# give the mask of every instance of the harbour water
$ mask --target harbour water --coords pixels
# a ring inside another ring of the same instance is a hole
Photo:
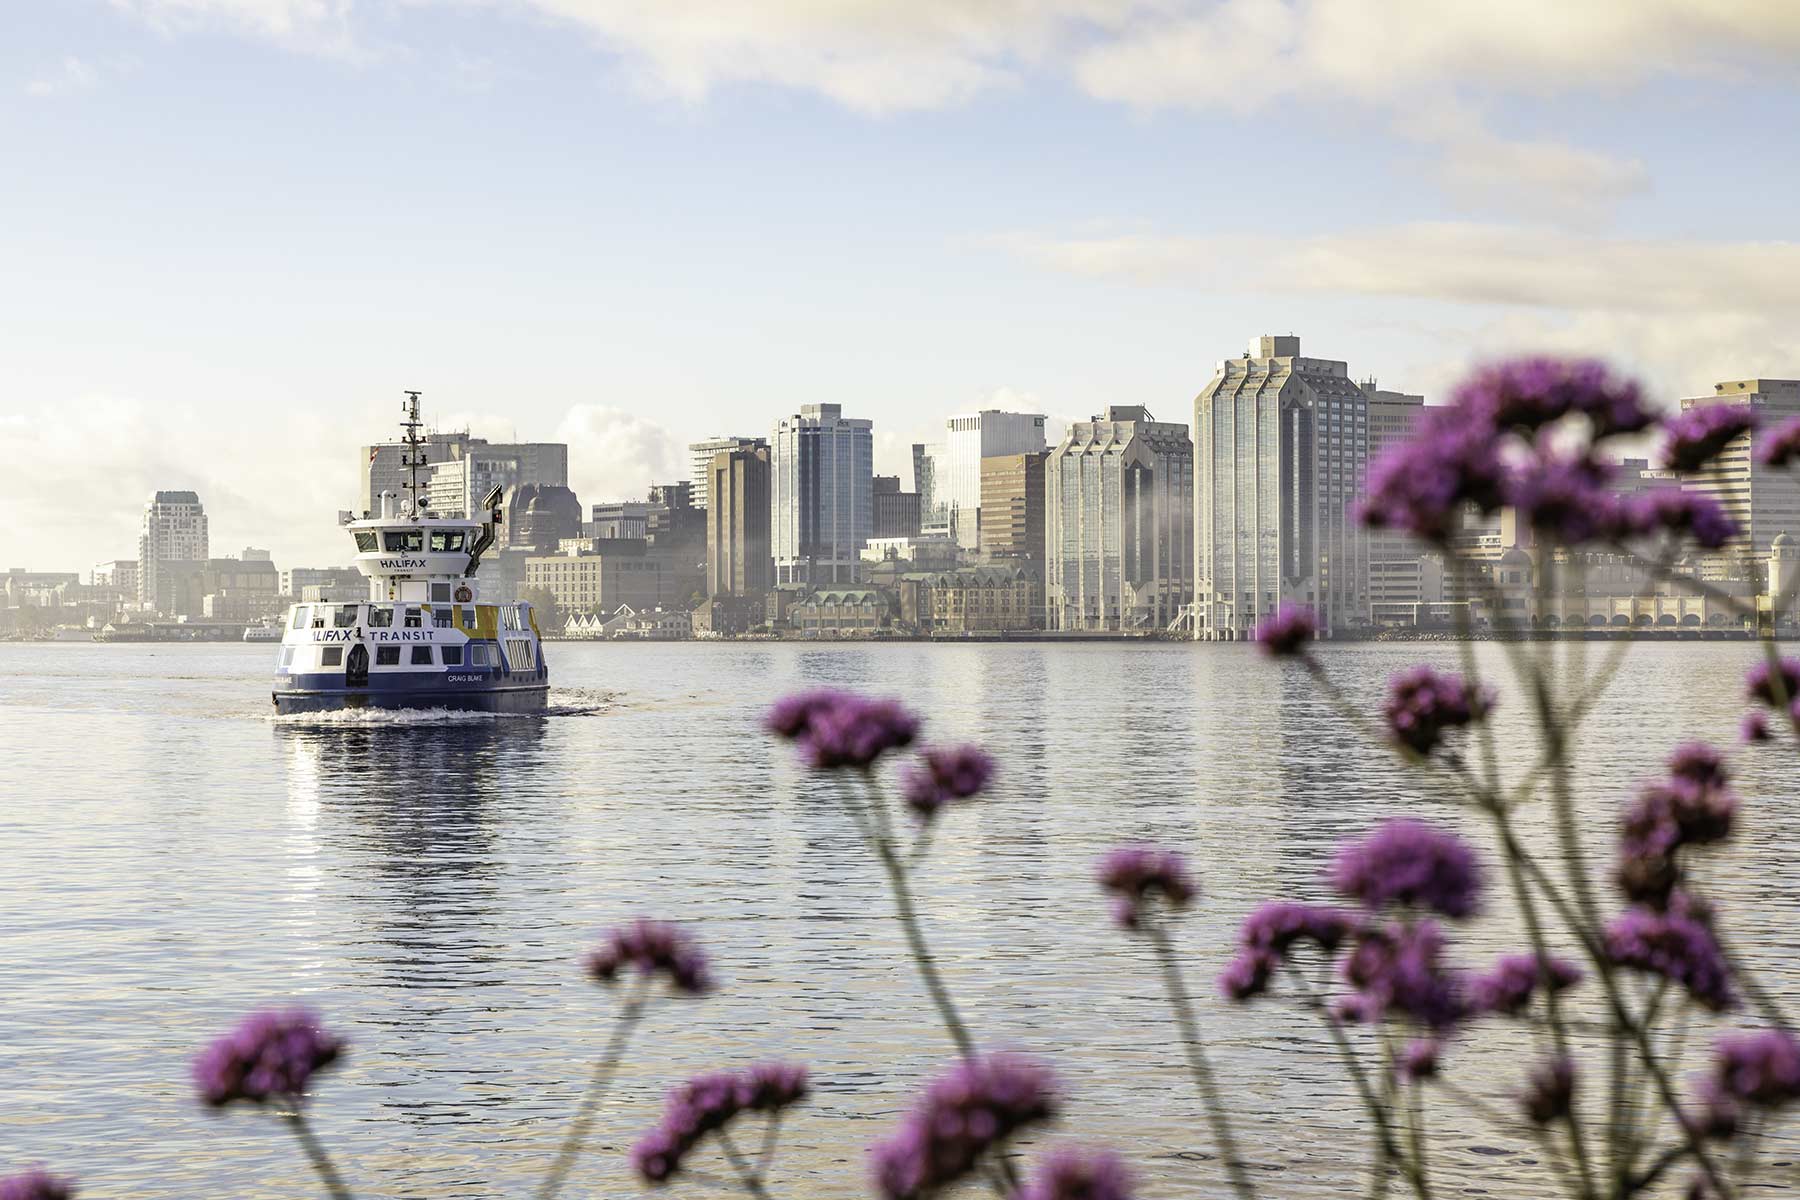
[[[1391,753],[1360,741],[1297,668],[1266,663],[1244,647],[1173,644],[1004,645],[552,644],[553,715],[529,717],[369,714],[273,719],[268,646],[10,645],[0,651],[0,1168],[40,1161],[81,1177],[86,1197],[303,1196],[315,1188],[281,1127],[261,1112],[201,1112],[186,1077],[191,1054],[248,1009],[291,1000],[315,1006],[353,1047],[314,1097],[316,1125],[363,1196],[524,1196],[552,1152],[608,1026],[612,997],[580,977],[578,957],[609,925],[638,914],[690,922],[724,982],[717,996],[652,1009],[568,1195],[634,1195],[623,1151],[656,1118],[663,1089],[694,1071],[778,1056],[810,1063],[818,1093],[790,1126],[771,1188],[780,1198],[864,1195],[862,1153],[951,1052],[906,961],[879,875],[834,794],[758,731],[759,713],[785,691],[824,683],[894,694],[925,712],[930,736],[985,743],[1002,761],[994,795],[946,817],[919,884],[928,929],[981,1042],[1045,1055],[1069,1096],[1055,1139],[1114,1145],[1132,1160],[1147,1198],[1220,1195],[1220,1177],[1143,948],[1112,929],[1089,877],[1095,855],[1121,840],[1148,839],[1188,850],[1205,890],[1180,939],[1223,1085],[1268,1196],[1325,1198],[1364,1191],[1370,1136],[1319,1029],[1284,1002],[1231,1009],[1211,990],[1240,918],[1266,896],[1316,897],[1333,844],[1391,813],[1423,813],[1482,837],[1479,822],[1441,804]],[[1677,740],[1733,740],[1752,644],[1639,645],[1584,735],[1582,806],[1596,832]],[[1741,835],[1705,878],[1744,953],[1800,1008],[1800,756],[1765,749],[1735,754],[1745,802]],[[1531,1196],[1546,1186],[1534,1142],[1441,1105],[1432,1110],[1442,1192]],[[1494,1027],[1450,1047],[1445,1068],[1504,1107],[1534,1049],[1524,1030]],[[1373,644],[1325,648],[1322,657],[1353,694],[1372,700],[1391,671],[1421,659],[1453,666],[1457,647]],[[1457,956],[1470,966],[1519,943],[1498,890],[1488,918],[1458,936]],[[1503,696],[1499,741],[1518,760],[1524,707]],[[1800,1152],[1792,1127],[1767,1153],[1791,1181]]]

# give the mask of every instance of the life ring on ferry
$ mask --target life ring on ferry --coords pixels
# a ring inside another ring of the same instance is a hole
[[[455,602],[465,604],[471,602],[473,598],[472,591],[467,585],[457,587],[455,591]]]

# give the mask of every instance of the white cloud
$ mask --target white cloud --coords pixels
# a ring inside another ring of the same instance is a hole
[[[552,440],[569,444],[570,484],[585,508],[600,502],[644,498],[651,483],[675,482],[689,474],[684,443],[662,425],[624,409],[598,404],[579,404],[570,409],[555,431]]]
[[[25,86],[26,93],[35,97],[46,98],[89,90],[99,83],[99,72],[92,66],[76,56],[66,56],[55,72],[31,80]]]
[[[361,57],[352,29],[357,0],[111,0],[114,6],[134,15],[167,34],[222,31],[263,38],[309,52],[348,58]]]

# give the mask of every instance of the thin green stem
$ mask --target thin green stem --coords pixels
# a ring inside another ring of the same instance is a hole
[[[738,1150],[727,1129],[721,1128],[717,1132],[717,1139],[722,1152],[738,1179],[744,1191],[756,1200],[769,1200],[769,1196],[758,1173],[752,1168],[749,1162]]]
[[[352,1200],[352,1194],[343,1181],[323,1146],[314,1133],[302,1110],[297,1105],[285,1115],[314,1171],[320,1179],[327,1193],[335,1200]]]
[[[641,1017],[647,1002],[648,977],[639,973],[632,992],[618,1012],[608,1041],[557,1155],[536,1194],[539,1200],[551,1200],[560,1190],[589,1136],[598,1106],[606,1093],[622,1059],[631,1034]]]

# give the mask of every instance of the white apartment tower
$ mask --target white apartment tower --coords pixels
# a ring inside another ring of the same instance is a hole
[[[844,418],[838,404],[803,405],[798,413],[777,423],[771,439],[771,539],[777,584],[816,587],[857,582],[862,547],[873,534],[873,440],[870,420]]]
[[[1301,357],[1298,336],[1263,336],[1242,358],[1223,360],[1194,405],[1196,636],[1208,640],[1243,639],[1283,601],[1312,608],[1325,631],[1361,626],[1368,621],[1368,537],[1352,511],[1366,473],[1369,455],[1369,397],[1349,376],[1346,362]]]
[[[944,479],[934,481],[933,504],[948,504],[949,529],[957,545],[973,551],[979,547],[981,459],[988,457],[1033,453],[1045,449],[1045,415],[984,410],[976,413],[953,416],[947,420],[943,455]],[[921,508],[926,502],[921,492]]]
[[[166,565],[177,562],[203,562],[210,557],[208,519],[196,493],[192,491],[156,491],[146,505],[140,531],[137,578],[139,604],[149,611],[159,611],[167,597],[159,596],[159,586],[166,588]]]
[[[690,444],[688,448],[691,466],[689,477],[693,508],[707,510],[714,457],[720,453],[730,453],[767,445],[761,438],[721,436]]]

